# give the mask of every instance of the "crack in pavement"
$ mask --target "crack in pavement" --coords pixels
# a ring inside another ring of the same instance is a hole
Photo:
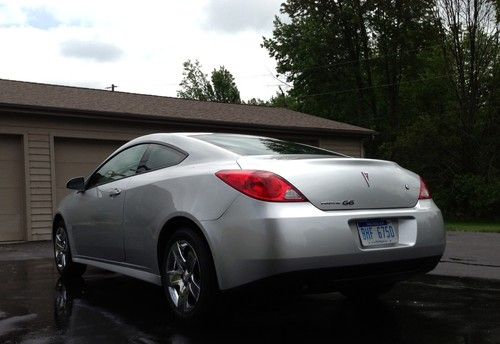
[[[455,261],[445,260],[441,260],[440,263],[445,263],[460,264],[465,265],[476,266],[489,267],[500,268],[500,265],[484,264],[474,263],[462,262],[454,260]]]

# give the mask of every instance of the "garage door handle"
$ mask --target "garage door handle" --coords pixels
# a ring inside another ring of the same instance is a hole
[[[116,188],[112,190],[111,190],[109,194],[110,197],[115,197],[121,194],[122,191],[120,189]]]

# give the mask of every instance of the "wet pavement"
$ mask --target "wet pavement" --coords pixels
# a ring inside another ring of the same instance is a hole
[[[84,278],[65,283],[59,279],[51,258],[0,260],[0,343],[193,343],[216,342],[355,342],[376,343],[500,343],[500,282],[495,281],[426,275],[398,284],[393,290],[378,301],[362,304],[349,301],[337,293],[317,295],[295,295],[237,294],[226,297],[220,311],[206,326],[191,328],[182,326],[174,321],[169,313],[161,288],[131,278],[90,267]]]

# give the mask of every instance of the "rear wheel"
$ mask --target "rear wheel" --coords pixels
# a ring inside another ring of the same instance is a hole
[[[167,244],[165,252],[163,268],[163,282],[164,290],[168,300],[169,305],[176,317],[184,321],[192,322],[196,322],[202,319],[211,311],[217,296],[217,284],[211,255],[208,246],[203,238],[197,233],[189,228],[181,228],[174,233]]]
[[[54,254],[56,267],[59,273],[63,277],[71,277],[80,276],[84,273],[86,269],[86,265],[73,262],[71,252],[68,235],[65,226],[62,221],[57,224],[56,229],[53,240],[54,246]]]
[[[340,290],[341,294],[350,299],[355,300],[372,300],[377,298],[387,293],[394,287],[395,283],[384,283],[386,284],[381,284],[362,286],[357,285],[346,288]]]

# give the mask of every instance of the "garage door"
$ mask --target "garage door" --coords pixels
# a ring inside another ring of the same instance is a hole
[[[22,140],[22,136],[14,135],[0,135],[0,241],[13,241],[24,240],[25,235],[24,224],[24,197],[25,193],[24,180],[24,157]]]
[[[98,140],[77,139],[55,138],[55,164],[56,186],[56,199],[57,203],[70,192],[66,187],[66,184],[69,179],[79,176],[87,176],[105,159],[115,150],[125,142],[118,141]]]

